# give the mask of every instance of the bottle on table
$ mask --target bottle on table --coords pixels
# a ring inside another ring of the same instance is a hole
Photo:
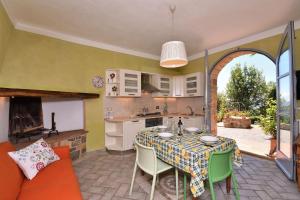
[[[180,137],[183,133],[183,124],[181,120],[181,117],[179,117],[178,126],[178,134]]]

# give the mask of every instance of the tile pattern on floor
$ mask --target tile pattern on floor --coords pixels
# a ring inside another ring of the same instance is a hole
[[[78,177],[82,193],[85,200],[145,200],[149,199],[149,195],[151,186],[151,177],[146,175],[142,176],[138,171],[132,195],[128,195],[132,174],[135,158],[135,154],[119,155],[112,155],[104,151],[93,151],[85,154],[83,158],[74,162],[74,168]],[[266,200],[271,199],[276,200],[299,200],[300,196],[296,184],[288,180],[278,168],[274,162],[250,156],[244,155],[244,164],[241,168],[235,167],[235,171],[238,181],[241,200]],[[215,191],[218,200],[226,200],[235,199],[233,192],[226,194],[226,190],[225,181],[215,185]],[[155,199],[160,200],[167,200],[174,199],[173,194],[168,194],[168,190],[158,184],[155,193]],[[203,193],[199,199],[204,200],[211,198],[208,190]],[[161,180],[170,173],[160,177]]]

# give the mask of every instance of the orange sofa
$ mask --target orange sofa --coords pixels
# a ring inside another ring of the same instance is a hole
[[[42,169],[32,181],[28,180],[14,161],[8,156],[7,152],[16,150],[9,142],[5,142],[0,144],[0,199],[3,200],[55,200],[81,200],[82,198],[79,185],[75,173],[73,169],[69,151],[69,147],[62,147],[54,148],[55,153],[60,157],[60,160],[53,163]]]

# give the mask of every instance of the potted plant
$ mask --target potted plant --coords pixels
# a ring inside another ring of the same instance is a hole
[[[267,104],[266,115],[261,117],[260,120],[260,124],[263,130],[267,137],[266,138],[266,139],[270,140],[270,151],[268,156],[272,156],[275,153],[277,144],[277,139],[276,118],[276,111],[277,107],[276,105],[276,101],[272,99],[267,100]]]

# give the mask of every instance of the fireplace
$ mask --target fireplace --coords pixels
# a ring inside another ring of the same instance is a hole
[[[16,144],[20,138],[28,138],[29,140],[34,136],[39,136],[50,135],[53,133],[59,134],[56,129],[54,119],[54,113],[52,113],[52,129],[44,129],[43,118],[42,101],[41,97],[12,97],[10,98],[9,121],[9,137],[15,139]]]

